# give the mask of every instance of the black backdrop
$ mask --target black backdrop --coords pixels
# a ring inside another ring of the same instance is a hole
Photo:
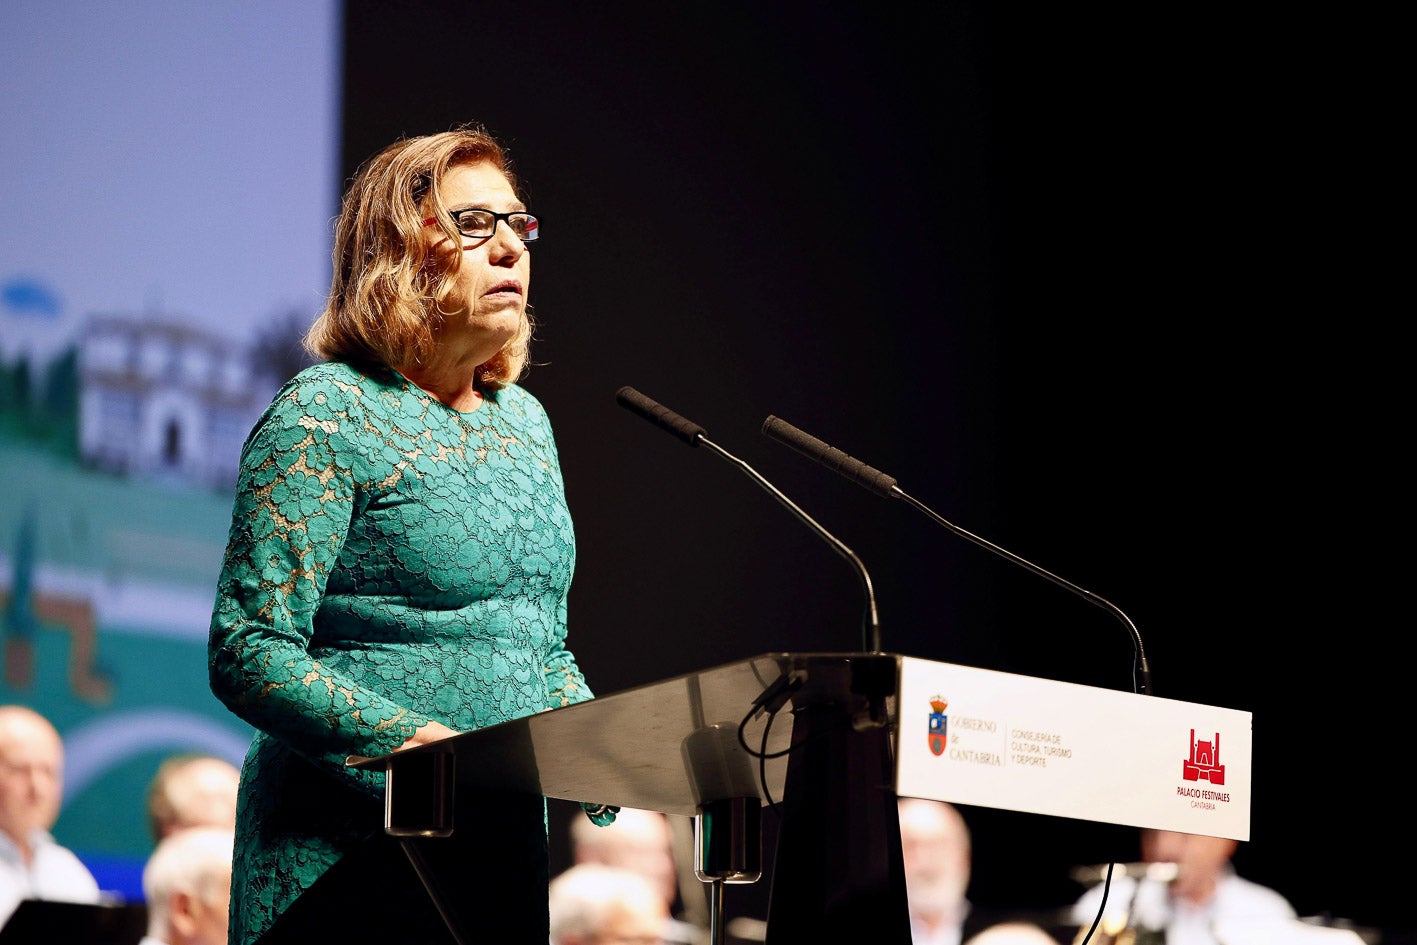
[[[1383,459],[1361,432],[1385,408],[1364,392],[1379,378],[1363,307],[1334,305],[1344,233],[1324,229],[1337,192],[1364,188],[1336,134],[1352,132],[1353,112],[1337,107],[1355,59],[1333,25],[1229,18],[1203,22],[1117,4],[1007,14],[988,4],[951,2],[926,10],[723,4],[496,5],[438,0],[347,0],[343,175],[389,140],[479,119],[509,142],[546,237],[535,249],[536,366],[523,383],[546,403],[556,426],[581,550],[571,603],[573,649],[601,694],[771,650],[855,650],[861,643],[862,590],[847,564],[737,470],[620,410],[612,395],[627,384],[707,427],[709,438],[755,467],[860,555],[874,579],[887,651],[1128,690],[1132,645],[1116,617],[946,531],[904,504],[875,497],[759,434],[765,416],[776,415],[897,478],[903,489],[951,521],[1111,601],[1132,617],[1145,639],[1157,695],[1253,711],[1256,755],[1251,839],[1236,856],[1241,873],[1283,891],[1304,915],[1328,914],[1400,936],[1411,924],[1374,838],[1409,828],[1398,797],[1405,738],[1379,697],[1405,669],[1379,569]],[[1134,830],[966,807],[977,841],[972,899],[990,909],[1050,908],[1073,900],[1069,865],[1136,858]],[[765,883],[729,890],[728,913],[765,914]]]

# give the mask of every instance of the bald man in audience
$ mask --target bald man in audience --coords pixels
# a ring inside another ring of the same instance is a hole
[[[226,945],[230,902],[234,833],[230,827],[194,827],[175,830],[161,840],[146,864],[142,880],[148,916],[147,933],[138,945]]]
[[[148,789],[147,810],[151,834],[155,842],[179,829],[194,827],[219,827],[234,829],[240,772],[236,766],[221,757],[199,753],[188,753],[168,757],[160,765]]]
[[[1025,921],[1005,921],[983,928],[966,940],[965,945],[1058,945],[1058,940],[1042,927],[1034,923]]]
[[[671,914],[661,935],[667,945],[693,945],[708,941],[707,928],[673,915],[680,893],[680,877],[675,852],[673,829],[666,815],[658,811],[624,808],[617,814],[615,822],[599,828],[585,818],[573,819],[571,831],[573,863],[596,863],[625,868],[644,876],[659,893]]]
[[[549,887],[548,903],[551,945],[607,945],[611,943],[641,943],[648,945],[659,945],[664,942],[664,927],[670,916],[661,891],[644,875],[629,869],[598,863],[582,863],[571,867],[552,880]]]
[[[0,705],[0,925],[5,924],[24,899],[34,899],[86,903],[100,902],[100,888],[90,871],[72,851],[57,843],[49,832],[57,821],[62,801],[64,751],[61,737],[52,723],[40,713],[22,705]]]
[[[905,880],[912,933],[912,945],[960,945],[970,905],[965,895],[971,878],[972,855],[971,836],[963,816],[947,802],[911,797],[898,798],[898,808]]]

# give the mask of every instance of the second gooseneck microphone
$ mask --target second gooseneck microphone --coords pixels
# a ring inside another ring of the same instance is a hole
[[[784,421],[771,415],[766,418],[762,428],[763,433],[877,494],[890,498],[900,498],[955,534],[977,544],[1078,595],[1116,616],[1130,631],[1135,651],[1133,688],[1139,694],[1151,694],[1151,673],[1140,634],[1130,618],[1112,603],[948,521],[900,489],[895,479],[855,459]]]
[[[616,401],[622,406],[694,447],[702,445],[739,468],[827,543],[851,564],[861,581],[866,599],[863,621],[863,648],[872,653],[882,653],[879,620],[872,581],[864,565],[853,551],[829,532],[749,465],[709,440],[703,427],[688,420],[630,387],[625,385],[616,392]]]

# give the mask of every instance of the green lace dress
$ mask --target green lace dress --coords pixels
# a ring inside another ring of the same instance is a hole
[[[369,936],[405,926],[408,911],[428,901],[396,846],[382,834],[382,774],[346,768],[346,756],[388,754],[430,718],[465,732],[593,697],[566,643],[567,600],[576,548],[552,432],[541,403],[517,384],[488,394],[480,408],[464,414],[444,406],[393,371],[365,371],[337,362],[307,368],[285,385],[247,439],[210,631],[210,684],[215,695],[257,730],[243,767],[231,909],[232,945],[256,942],[284,915],[309,912],[308,927],[329,934],[333,915]],[[468,867],[456,881],[479,927],[516,929],[545,945],[546,802],[483,797],[470,812],[455,811],[464,848],[446,860]],[[487,941],[522,941],[498,930]],[[320,896],[304,896],[320,879]]]

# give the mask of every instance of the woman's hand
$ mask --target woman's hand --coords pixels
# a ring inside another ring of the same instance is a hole
[[[461,734],[437,721],[431,721],[416,730],[414,734],[399,746],[399,750],[420,746]]]

